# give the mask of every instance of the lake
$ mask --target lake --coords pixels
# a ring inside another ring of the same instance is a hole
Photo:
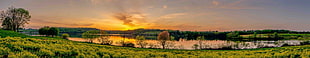
[[[204,40],[202,45],[203,49],[228,49],[226,48],[233,49],[247,49],[264,48],[276,47],[289,46],[300,45],[302,44],[300,43],[305,41],[297,40],[288,40],[270,41],[257,41],[239,42],[232,41],[220,40]],[[184,49],[191,50],[196,49],[194,45],[197,44],[198,44],[199,41],[197,40],[181,40],[179,41],[169,41],[168,49]],[[120,36],[109,36],[109,40],[113,41],[114,42],[110,45],[121,46],[120,42],[123,40],[126,42],[130,42],[136,44],[136,40],[133,38],[124,37]],[[144,40],[149,44],[145,47],[160,48],[162,47],[158,44],[158,41],[154,40]],[[86,40],[82,38],[69,38],[69,40],[76,41],[82,41],[84,42],[88,40]],[[98,40],[94,40],[94,43],[99,43],[99,41]],[[137,45],[135,45],[135,47],[140,47]]]

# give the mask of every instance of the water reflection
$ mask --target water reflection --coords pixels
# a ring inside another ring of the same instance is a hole
[[[228,41],[222,40],[204,40],[202,45],[203,49],[248,49],[261,48],[274,47],[291,46],[297,45],[301,45],[302,44],[300,43],[305,41],[295,40],[288,40],[270,41],[259,41],[241,42]],[[196,48],[192,45],[198,44],[199,41],[195,40],[184,40],[182,41],[169,41],[169,43],[167,47],[169,49],[187,49],[191,50]],[[112,45],[121,46],[120,42],[123,41],[128,42],[126,43],[131,43],[136,44],[136,39],[132,38],[133,37],[116,36],[109,36],[109,40],[113,41]],[[145,47],[150,48],[161,48],[161,47],[157,42],[156,40],[144,40],[149,44]],[[81,38],[71,38],[68,40],[79,41],[87,41]],[[97,40],[95,40],[95,43],[99,43],[99,41]],[[135,47],[140,47],[137,45],[135,45]]]

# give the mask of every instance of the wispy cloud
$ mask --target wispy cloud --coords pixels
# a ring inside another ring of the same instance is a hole
[[[47,24],[54,24],[64,26],[64,25],[67,26],[90,26],[94,24],[91,23],[73,23],[69,22],[71,23],[65,22],[67,23],[57,22],[49,21],[37,19],[32,19],[32,21],[30,22],[34,23]]]
[[[212,3],[212,4],[215,6],[211,8],[216,8],[231,9],[264,9],[262,7],[252,6],[245,4],[253,1],[251,0],[244,0],[230,1],[225,1],[213,0]]]
[[[161,19],[168,19],[175,18],[181,16],[186,15],[186,13],[172,13],[174,14],[169,14],[158,17]]]
[[[150,26],[151,28],[164,29],[170,29],[183,30],[197,30],[202,28],[203,27],[198,25],[184,24],[171,24],[165,25],[161,24],[158,24]]]
[[[168,6],[167,5],[163,5],[162,8],[168,8]]]
[[[213,5],[218,6],[219,4],[219,2],[215,0],[213,0],[212,3]]]

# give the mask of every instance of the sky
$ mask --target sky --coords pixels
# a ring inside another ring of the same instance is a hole
[[[174,30],[195,31],[223,31],[246,30],[276,29],[282,29],[304,31],[310,31],[310,6],[310,0],[0,0],[0,10],[3,11],[10,7],[23,8],[29,11],[32,17],[29,22],[25,27],[28,28],[39,28],[44,26],[61,27],[83,27],[96,28],[104,30],[130,30],[139,28],[152,29],[170,29]]]

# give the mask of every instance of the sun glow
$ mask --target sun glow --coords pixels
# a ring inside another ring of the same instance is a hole
[[[145,28],[142,26],[131,26],[123,25],[125,26],[123,30],[132,30],[141,28]]]

